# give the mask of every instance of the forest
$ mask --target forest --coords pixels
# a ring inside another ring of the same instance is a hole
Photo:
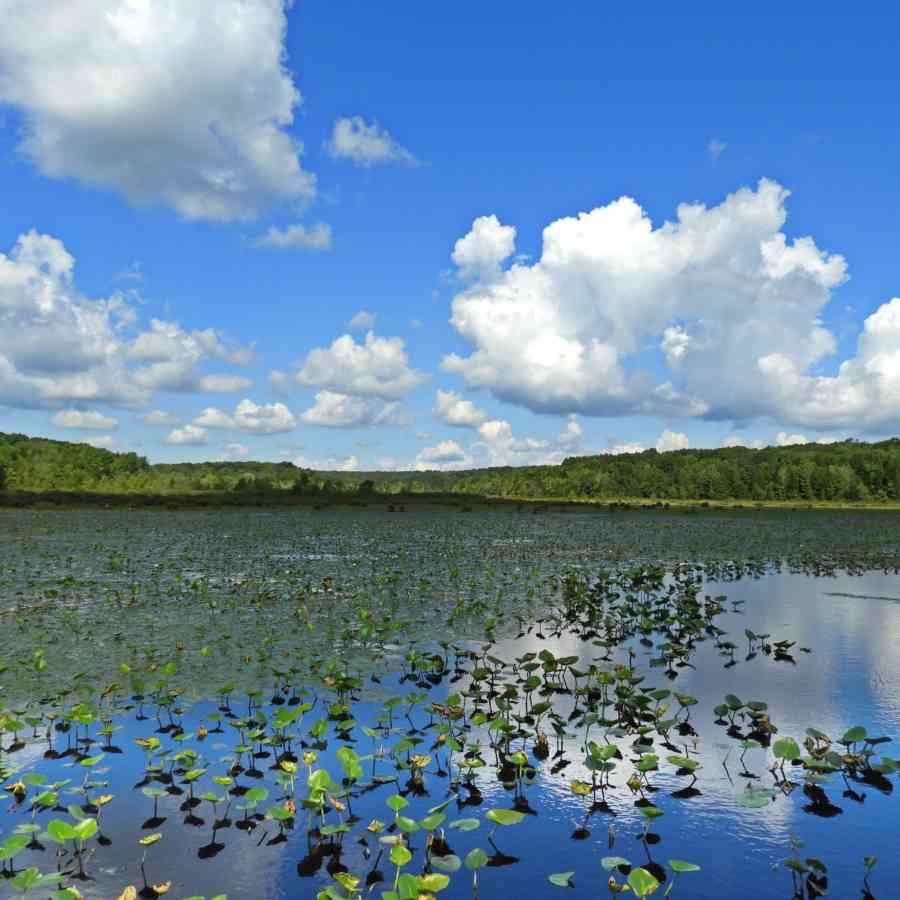
[[[84,444],[0,433],[0,489],[9,493],[38,493],[176,495],[292,492],[299,495],[459,493],[476,496],[530,499],[614,499],[885,502],[900,500],[900,437],[875,443],[851,440],[830,444],[809,444],[758,449],[739,447],[569,457],[559,465],[485,468],[454,472],[320,472],[299,468],[288,462],[220,462],[152,464],[136,453],[118,453]]]

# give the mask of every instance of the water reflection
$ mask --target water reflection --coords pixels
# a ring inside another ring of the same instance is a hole
[[[480,815],[492,808],[517,808],[527,814],[523,825],[497,832],[490,846],[486,824],[471,833],[447,829],[445,843],[460,859],[477,846],[489,851],[490,864],[479,876],[482,897],[549,897],[559,890],[546,882],[549,873],[573,870],[581,896],[604,896],[607,875],[598,860],[613,853],[652,868],[674,857],[701,864],[704,877],[680,882],[675,895],[704,898],[790,897],[790,876],[771,867],[791,855],[792,835],[806,843],[802,853],[828,861],[831,895],[845,897],[859,895],[866,854],[881,859],[872,877],[873,893],[885,899],[900,876],[900,863],[895,855],[893,782],[860,785],[835,776],[826,784],[801,787],[756,809],[739,805],[747,786],[773,785],[771,748],[750,748],[741,761],[739,742],[729,737],[713,710],[729,692],[744,700],[765,701],[779,735],[801,739],[810,725],[837,736],[853,725],[864,725],[871,734],[897,735],[900,729],[900,655],[891,644],[900,630],[900,604],[888,598],[899,594],[897,578],[872,574],[821,579],[784,574],[704,587],[709,594],[727,594],[726,612],[717,620],[736,646],[732,659],[706,640],[672,684],[659,669],[649,671],[648,681],[696,696],[690,719],[692,733],[671,736],[674,749],[656,749],[662,757],[684,745],[700,766],[694,792],[684,792],[690,780],[666,763],[649,776],[648,796],[664,813],[643,841],[644,821],[627,781],[635,771],[626,741],[603,809],[571,791],[572,780],[592,780],[581,749],[583,734],[569,736],[541,765],[536,781],[519,790],[498,781],[491,759],[457,795],[432,768],[418,790],[408,792],[409,816],[420,820],[428,809],[449,799],[448,819]],[[231,900],[312,897],[339,870],[363,874],[372,885],[394,874],[374,836],[359,844],[359,831],[312,845],[301,827],[289,833],[250,810],[240,810],[240,795],[226,806],[194,801],[183,783],[162,784],[157,798],[142,793],[145,756],[133,741],[156,733],[158,722],[130,716],[114,741],[122,750],[112,766],[96,768],[104,791],[116,797],[100,814],[102,832],[115,852],[99,852],[86,868],[91,879],[77,885],[86,898],[110,898],[127,883],[141,885],[139,838],[160,830],[164,838],[147,852],[146,870],[150,882],[173,880],[172,896],[228,894]],[[210,727],[201,747],[210,771],[221,773],[233,764],[233,734],[225,720],[216,730],[217,702],[204,701],[189,709],[181,722],[187,733]],[[503,660],[549,648],[557,656],[578,656],[583,668],[600,654],[597,647],[578,639],[529,636],[499,641],[490,652]],[[386,696],[415,688],[383,672],[380,684],[372,682],[353,712],[360,724],[374,721]],[[43,746],[35,741],[16,760],[54,780],[83,777],[74,758],[42,759]],[[384,801],[398,786],[384,784],[353,799],[352,814],[362,822],[392,816]],[[793,641],[793,662],[750,650],[743,629]],[[275,757],[260,750],[242,784],[272,786]],[[16,864],[53,868],[52,850],[32,848]],[[0,817],[5,834],[28,818],[28,811],[9,806]],[[461,872],[441,897],[470,897],[470,880]],[[370,755],[381,743],[355,730],[353,744],[360,755]],[[333,773],[339,772],[333,740],[319,762]],[[635,642],[636,665],[646,666],[654,651]],[[435,690],[440,697],[466,686],[466,678]],[[567,718],[573,700],[561,695],[557,709]],[[424,837],[413,835],[412,848],[422,851]],[[436,751],[437,767],[446,759]]]

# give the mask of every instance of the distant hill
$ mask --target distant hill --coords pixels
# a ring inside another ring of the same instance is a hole
[[[221,462],[153,464],[135,453],[117,453],[83,444],[0,433],[0,488],[10,492],[56,492],[162,495],[289,492],[300,494],[451,493],[510,498],[751,500],[756,501],[900,501],[900,438],[874,443],[854,441],[752,449],[741,447],[569,457],[559,465],[484,468],[454,472],[317,472],[297,467],[288,462]]]

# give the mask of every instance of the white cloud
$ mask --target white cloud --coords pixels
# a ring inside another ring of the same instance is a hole
[[[309,227],[299,224],[292,224],[283,229],[273,226],[268,229],[266,233],[254,242],[256,246],[280,249],[292,249],[322,251],[330,249],[332,241],[332,231],[330,225],[323,223],[319,223]]]
[[[126,331],[134,321],[134,312],[121,294],[97,301],[82,296],[74,285],[74,259],[58,239],[32,231],[20,236],[8,256],[0,253],[0,403],[16,407],[37,408],[58,408],[72,402],[103,401],[117,405],[139,405],[149,399],[146,389],[134,383],[125,368],[122,351]]]
[[[624,442],[609,447],[602,451],[604,454],[613,455],[631,454],[644,452],[646,448],[640,442]]]
[[[314,405],[302,413],[300,418],[305,424],[329,427],[401,426],[410,424],[410,417],[402,403],[395,401],[383,403],[370,399],[325,390],[316,393]]]
[[[248,447],[238,442],[230,442],[223,445],[222,453],[219,458],[223,461],[237,461],[245,458],[249,455],[250,451]]]
[[[502,466],[548,464],[558,464],[566,455],[559,446],[548,441],[530,437],[519,439],[515,438],[511,424],[505,420],[489,420],[477,428],[480,440],[471,446],[473,454],[491,466]]]
[[[740,435],[736,434],[732,434],[727,436],[722,442],[721,446],[726,448],[733,447],[747,447],[751,449],[761,449],[767,446],[766,442],[758,439],[748,441]]]
[[[452,440],[445,440],[432,447],[423,448],[415,457],[414,468],[418,471],[441,470],[447,471],[468,468],[473,464],[472,457],[456,442]]]
[[[805,374],[802,366],[785,350],[774,352],[758,359],[758,370],[781,415],[781,421],[814,428],[840,428],[878,430],[896,430],[900,425],[900,298],[894,298],[881,306],[865,320],[862,331],[858,339],[856,356],[841,363],[836,376],[814,376]]]
[[[187,332],[176,322],[151,319],[150,330],[139,334],[129,346],[127,351],[129,359],[142,364],[133,371],[134,381],[146,389],[179,392],[233,393],[249,387],[252,382],[243,376],[219,374],[202,374],[198,368],[207,359],[218,359],[234,365],[246,365],[253,357],[252,351],[247,348],[226,344],[219,333],[212,328]]]
[[[367,331],[374,328],[376,321],[376,314],[363,309],[355,314],[346,325],[350,330],[359,331]]]
[[[268,376],[268,381],[269,389],[274,393],[280,395],[285,395],[289,392],[291,379],[287,373],[279,370],[271,370]]]
[[[232,416],[215,407],[207,407],[194,419],[194,425],[203,428],[229,428],[242,430],[251,433],[266,435],[291,431],[296,427],[297,421],[287,406],[279,402],[259,405],[248,399],[244,399],[237,404]]]
[[[710,139],[707,145],[707,150],[714,161],[717,161],[722,154],[727,148],[729,144],[716,137]]]
[[[783,232],[789,191],[764,179],[755,190],[742,188],[711,209],[699,204],[679,205],[676,220],[655,228],[636,202],[625,197],[577,217],[557,220],[544,229],[541,259],[531,264],[515,261],[505,270],[498,267],[514,248],[508,236],[498,243],[480,237],[485,225],[473,226],[463,247],[486,247],[482,256],[458,245],[454,253],[463,275],[470,276],[476,263],[485,273],[453,299],[451,324],[472,349],[470,356],[451,354],[442,361],[443,370],[462,375],[469,388],[489,388],[498,398],[541,412],[613,416],[630,415],[701,416],[714,420],[747,420],[764,417],[819,428],[853,426],[890,431],[900,423],[900,298],[885,303],[865,321],[856,356],[844,362],[835,376],[813,376],[809,371],[835,352],[836,340],[820,318],[835,289],[847,279],[844,258],[822,252],[808,236],[789,241]],[[656,380],[641,357],[656,347],[667,374]]]
[[[572,450],[577,449],[581,444],[583,436],[583,430],[575,415],[573,414],[568,417],[564,430],[557,439],[557,443],[562,447]]]
[[[690,445],[688,436],[684,433],[676,432],[666,429],[661,433],[656,442],[656,448],[657,452],[662,453],[678,450],[688,449]]]
[[[331,391],[321,391],[316,393],[314,405],[301,414],[301,421],[306,424],[333,427],[353,427],[366,424],[370,421],[370,405],[365,399]]]
[[[789,434],[781,430],[776,436],[775,441],[775,446],[782,447],[796,445],[804,445],[809,443],[808,438],[802,434]]]
[[[84,439],[83,443],[86,443],[94,447],[101,449],[107,449],[109,450],[118,447],[118,441],[113,435],[101,435]]]
[[[281,433],[293,430],[297,423],[294,416],[285,404],[279,402],[259,405],[246,398],[240,402],[235,409],[234,420],[237,427],[243,430],[259,434],[268,434]]]
[[[223,411],[215,407],[206,407],[194,420],[194,425],[204,428],[231,428],[235,427],[235,422],[233,418]]]
[[[175,426],[178,422],[178,417],[172,413],[160,410],[154,410],[145,414],[141,417],[143,422],[148,425],[159,426]]]
[[[309,354],[295,377],[300,384],[359,397],[378,397],[387,401],[400,399],[425,381],[428,376],[409,367],[404,341],[400,338],[379,338],[371,331],[366,334],[363,345],[356,343],[351,335],[346,334],[334,340],[329,348],[314,348]]]
[[[0,42],[0,100],[21,109],[26,119],[21,151],[48,177],[75,179],[120,192],[134,203],[166,202],[186,219],[249,219],[274,200],[309,200],[315,193],[315,178],[299,166],[300,144],[288,133],[300,96],[285,66],[286,0],[77,0],[6,0]]]
[[[361,116],[341,117],[335,122],[328,148],[334,158],[347,160],[361,167],[368,168],[381,164],[396,163],[414,165],[417,161],[411,153],[396,142],[389,132],[374,122],[368,125]]]
[[[84,411],[73,409],[61,410],[54,415],[51,420],[54,425],[65,428],[81,429],[110,430],[117,429],[118,421],[115,417],[106,416],[96,411]]]
[[[445,391],[438,389],[436,395],[436,399],[432,410],[433,416],[448,425],[458,427],[476,428],[488,420],[487,414],[476,406],[472,401],[464,399],[457,393],[453,391]]]
[[[554,442],[529,436],[518,438],[514,435],[511,423],[505,420],[488,420],[480,411],[465,406],[458,396],[451,392],[439,392],[434,414],[448,424],[475,428],[477,436],[466,451],[455,441],[445,440],[432,447],[427,447],[418,454],[415,461],[416,468],[437,468],[436,462],[444,468],[462,469],[476,466],[516,466],[560,463],[580,446],[583,431],[574,416],[569,418],[564,429]],[[439,458],[438,454],[453,453],[453,458]],[[429,434],[416,434],[423,439],[430,438]]]
[[[252,381],[246,377],[230,375],[203,375],[189,382],[190,387],[168,388],[172,390],[189,390],[201,393],[236,393],[252,386]]]
[[[355,471],[359,469],[359,460],[356,456],[352,454],[342,458],[338,458],[333,456],[323,459],[309,458],[302,456],[296,457],[293,461],[294,465],[301,468],[319,471]]]
[[[170,445],[199,446],[206,445],[208,435],[205,429],[192,424],[188,424],[180,428],[172,430],[163,440],[163,443]]]
[[[499,276],[501,264],[514,253],[515,248],[516,228],[502,225],[495,215],[476,217],[470,231],[463,237],[456,241],[451,258],[458,268],[460,277],[467,280],[477,278],[484,281]]]

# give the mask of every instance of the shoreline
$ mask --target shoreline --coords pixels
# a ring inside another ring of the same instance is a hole
[[[534,513],[595,510],[614,512],[626,511],[695,513],[704,512],[811,512],[900,512],[900,501],[812,501],[798,500],[764,501],[740,499],[580,498],[518,498],[447,493],[373,494],[363,497],[355,495],[294,495],[287,491],[261,494],[113,494],[58,492],[0,492],[0,510],[28,509],[39,510],[113,509],[120,510],[221,510],[279,508],[308,508],[323,510],[332,507],[343,507],[400,513],[423,507],[442,507],[461,512],[472,512],[477,507],[523,511],[527,508]]]

